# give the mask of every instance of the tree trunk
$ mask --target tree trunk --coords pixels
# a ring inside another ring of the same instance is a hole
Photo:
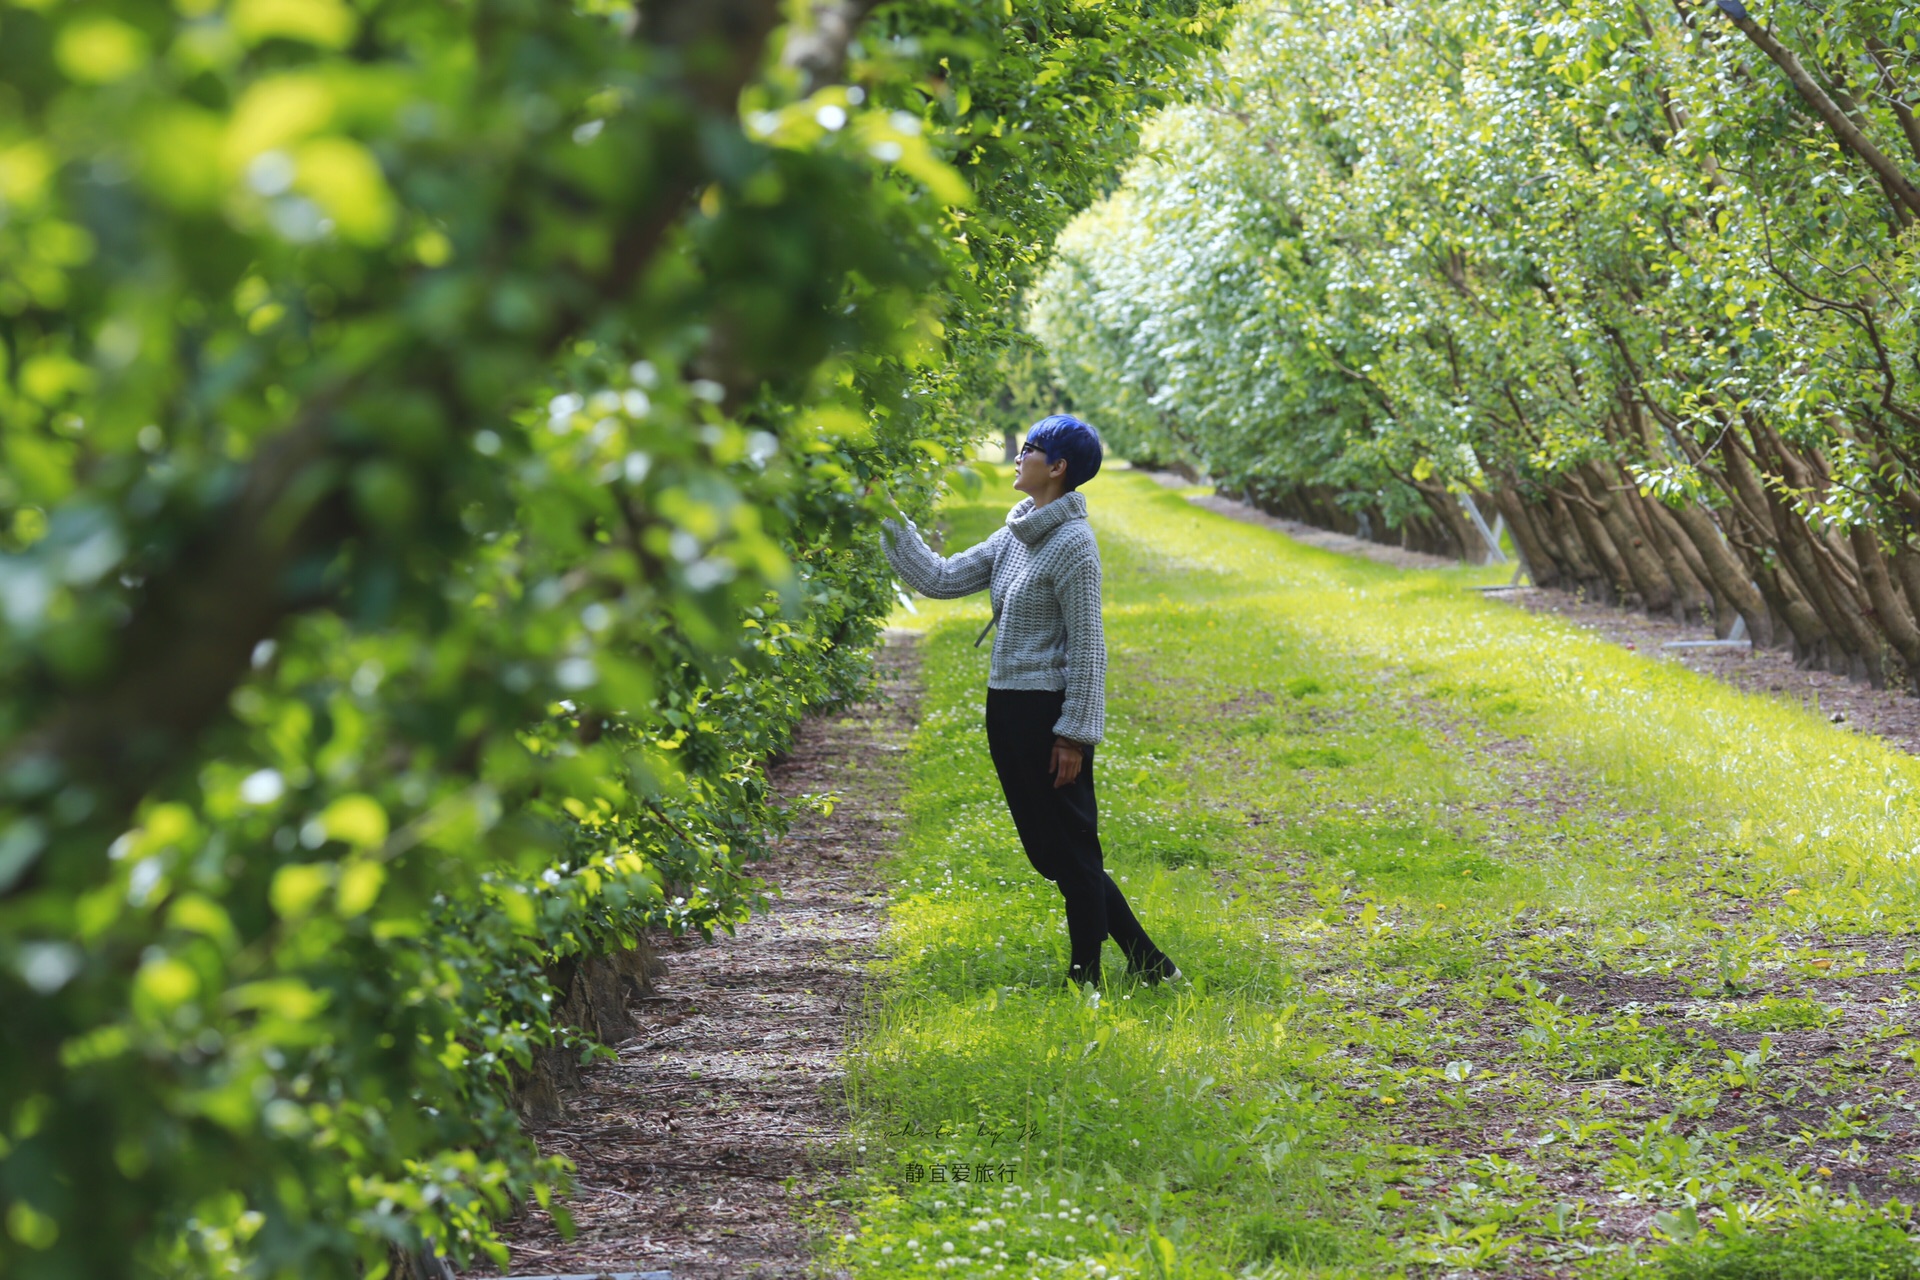
[[[1460,509],[1457,498],[1441,485],[1417,481],[1416,486],[1425,498],[1434,520],[1446,531],[1446,535],[1452,546],[1444,553],[1464,561],[1472,560],[1472,548],[1485,545]]]
[[[1888,572],[1887,562],[1881,553],[1876,534],[1865,525],[1857,525],[1851,530],[1850,539],[1863,585],[1872,603],[1874,621],[1903,661],[1908,677],[1920,675],[1920,624],[1898,592]]]
[[[1865,678],[1877,687],[1884,686],[1884,640],[1864,615],[1869,603],[1858,598],[1839,570],[1843,564],[1841,551],[1821,543],[1819,535],[1770,488],[1762,490],[1780,540],[1780,551],[1815,607],[1821,613],[1846,660],[1845,668],[1830,660],[1829,669],[1854,679]],[[1781,478],[1794,488],[1813,488],[1816,479],[1762,416],[1752,415],[1748,421],[1756,449],[1764,448]]]
[[[1902,539],[1895,541],[1892,559],[1893,571],[1910,611],[1920,617],[1920,554]],[[1910,689],[1916,696],[1920,696],[1920,669],[1909,664],[1907,675]]]
[[[1447,530],[1429,514],[1408,516],[1401,524],[1401,546],[1406,549],[1442,557],[1453,558],[1455,554],[1452,541]]]
[[[1595,479],[1590,464],[1568,471],[1569,486],[1576,491],[1572,506],[1577,516],[1584,511],[1589,523],[1598,527],[1623,579],[1622,586],[1630,586],[1639,599],[1640,608],[1649,613],[1669,613],[1674,599],[1671,581],[1644,539],[1624,515],[1604,479]]]
[[[1825,624],[1833,649],[1828,666],[1830,671],[1857,679],[1862,673],[1877,684],[1884,678],[1879,673],[1876,639],[1869,624],[1859,613],[1844,585],[1832,583],[1813,543],[1810,529],[1779,500],[1769,493],[1768,500],[1779,535],[1781,556]]]
[[[1621,490],[1622,502],[1634,517],[1665,566],[1675,589],[1675,612],[1678,621],[1706,620],[1717,603],[1706,568],[1664,507],[1641,496],[1635,488]]]
[[[1598,569],[1608,603],[1638,603],[1640,599],[1638,589],[1604,526],[1583,495],[1568,494],[1565,505],[1566,511],[1581,543]]]
[[[1770,564],[1754,566],[1754,580],[1777,617],[1776,635],[1782,626],[1793,636],[1795,644],[1793,655],[1797,665],[1804,667],[1824,664],[1829,631],[1816,610],[1800,589],[1792,574]]]
[[[1756,649],[1774,645],[1774,631],[1766,600],[1706,509],[1692,502],[1665,511],[1699,556],[1706,575],[1719,594],[1728,599],[1744,620]]]
[[[1515,490],[1504,484],[1493,487],[1494,501],[1505,520],[1523,564],[1534,586],[1543,589],[1551,589],[1562,586],[1567,580],[1556,555],[1550,550],[1547,540],[1535,525],[1533,514]]]
[[[1797,644],[1796,663],[1804,668],[1823,658],[1835,631],[1828,615],[1793,568],[1785,552],[1784,539],[1773,514],[1773,505],[1730,429],[1722,434],[1722,454],[1731,489],[1757,541],[1776,552],[1771,571],[1776,577],[1780,607]],[[1756,581],[1766,582],[1756,569]]]
[[[1593,598],[1612,603],[1618,598],[1603,566],[1594,558],[1572,513],[1572,505],[1560,492],[1549,490],[1544,508],[1546,524],[1556,541],[1577,585]]]

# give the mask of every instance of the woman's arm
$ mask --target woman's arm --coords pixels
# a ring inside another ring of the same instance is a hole
[[[937,599],[958,598],[987,588],[991,583],[996,541],[1005,531],[999,531],[980,543],[951,557],[942,558],[927,547],[914,524],[887,519],[882,521],[883,546],[890,564],[901,579],[924,596]]]
[[[1067,682],[1062,713],[1054,727],[1055,735],[1084,745],[1098,744],[1104,733],[1104,687],[1107,659],[1101,608],[1101,573],[1097,550],[1090,545],[1086,556],[1055,583],[1066,636]]]

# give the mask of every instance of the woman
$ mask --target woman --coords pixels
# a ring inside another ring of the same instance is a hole
[[[1099,553],[1082,494],[1074,491],[1098,472],[1103,454],[1098,434],[1087,424],[1069,415],[1053,415],[1035,425],[1021,449],[1013,488],[1028,495],[1009,511],[1005,525],[979,545],[946,559],[929,550],[912,521],[882,521],[887,558],[900,578],[927,597],[956,598],[990,587],[994,635],[986,706],[987,743],[1018,833],[1033,867],[1063,892],[1071,949],[1068,983],[1099,982],[1103,940],[1111,935],[1127,958],[1128,973],[1151,984],[1180,977],[1177,967],[1152,943],[1102,862],[1093,777],[1093,747],[1102,739],[1106,656],[1101,616]]]

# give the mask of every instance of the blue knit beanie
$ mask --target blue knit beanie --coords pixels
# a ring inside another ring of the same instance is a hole
[[[1064,458],[1068,462],[1065,477],[1066,489],[1070,491],[1094,477],[1099,471],[1103,456],[1103,446],[1097,431],[1086,422],[1067,414],[1055,414],[1042,419],[1028,431],[1027,440],[1044,451],[1050,465]]]

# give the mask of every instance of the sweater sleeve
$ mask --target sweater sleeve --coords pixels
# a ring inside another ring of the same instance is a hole
[[[922,595],[937,599],[959,598],[987,588],[991,583],[999,531],[980,543],[951,557],[941,557],[927,546],[913,523],[882,520],[883,546],[890,564],[899,577]]]
[[[1066,637],[1067,680],[1063,710],[1054,727],[1055,735],[1088,745],[1095,745],[1103,738],[1105,680],[1107,659],[1101,608],[1101,569],[1097,551],[1091,548],[1055,585]]]

